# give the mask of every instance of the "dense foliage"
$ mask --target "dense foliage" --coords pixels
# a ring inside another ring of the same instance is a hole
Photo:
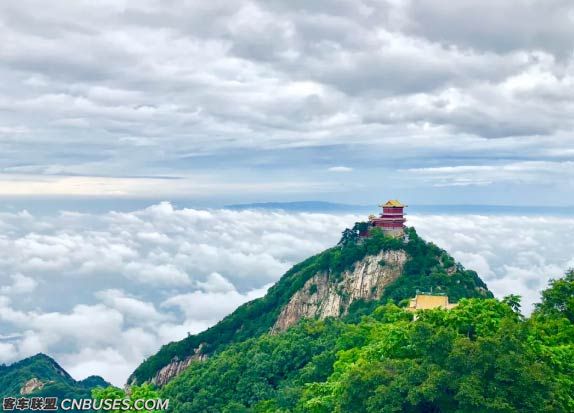
[[[121,389],[111,386],[103,388],[99,387],[92,390],[92,398],[95,400],[125,400],[129,401],[129,408],[127,409],[123,407],[119,409],[103,409],[96,411],[99,413],[119,413],[129,411],[145,413],[161,413],[157,410],[145,410],[140,407],[142,406],[134,406],[136,400],[151,400],[160,398],[158,391],[148,384],[145,384],[141,386],[132,386],[127,394],[123,389]]]
[[[106,387],[110,385],[99,376],[91,376],[83,380],[79,381],[74,380],[70,375],[51,358],[43,354],[39,354],[20,361],[9,366],[0,366],[0,398],[9,397],[21,397],[20,390],[25,383],[34,378],[44,383],[43,387],[33,392],[29,397],[53,397],[73,399],[90,397],[92,389],[98,387]]]
[[[561,279],[552,281],[532,315],[527,319],[520,314],[520,297],[514,294],[496,301],[475,272],[465,269],[440,248],[421,239],[413,229],[408,229],[406,240],[386,237],[375,229],[368,239],[357,238],[348,233],[343,235],[344,242],[293,267],[263,298],[244,305],[206,332],[166,346],[135,371],[138,382],[147,379],[175,356],[182,358],[190,354],[203,342],[209,357],[206,361],[196,362],[162,389],[154,389],[151,385],[132,386],[129,394],[106,383],[96,376],[77,382],[48,356],[38,355],[9,366],[0,366],[0,396],[18,396],[21,386],[34,376],[46,384],[32,396],[54,396],[62,398],[85,398],[107,399],[170,398],[170,410],[179,413],[195,412],[252,413],[358,413],[391,412],[432,413],[437,412],[574,412],[574,271],[570,271]],[[354,303],[342,319],[304,320],[279,335],[268,333],[282,306],[316,273],[325,273],[335,282],[360,259],[384,250],[404,250],[408,257],[402,276],[387,286],[379,300]],[[431,291],[448,293],[450,300],[459,303],[454,309],[420,311],[415,314],[404,309],[405,301],[419,290]]]
[[[265,335],[236,344],[204,363],[196,363],[162,390],[163,396],[174,402],[175,412],[196,412],[217,413],[229,410],[233,411],[241,406],[251,406],[263,400],[272,399],[279,399],[289,404],[298,398],[302,386],[306,381],[325,380],[330,373],[335,356],[336,340],[341,331],[342,324],[333,320],[323,321],[305,320],[295,327],[280,335]]]
[[[417,290],[443,292],[448,294],[451,301],[455,302],[464,297],[492,297],[486,286],[474,271],[466,270],[444,251],[432,243],[428,243],[421,239],[413,228],[408,228],[406,240],[386,236],[378,229],[371,230],[371,237],[361,239],[349,235],[346,229],[339,245],[307,259],[291,268],[268,292],[265,297],[246,303],[214,326],[203,332],[163,346],[157,354],[144,361],[132,375],[130,382],[140,384],[150,379],[164,366],[171,362],[174,358],[183,359],[190,355],[203,344],[202,351],[207,354],[211,354],[224,348],[231,343],[241,342],[268,332],[275,322],[282,308],[296,291],[302,288],[306,281],[318,273],[325,272],[336,281],[358,261],[369,255],[375,255],[381,251],[396,250],[404,250],[409,258],[405,265],[405,277],[400,277],[385,290],[380,302],[385,302],[390,299],[397,302],[414,296]],[[349,320],[354,316],[370,312],[379,303],[370,301],[369,303],[357,303],[352,307]]]
[[[412,314],[391,303],[380,306],[358,323],[349,323],[342,320],[305,320],[280,335],[264,335],[233,345],[204,362],[196,363],[161,390],[163,396],[173,400],[176,412],[309,412],[314,413],[347,412],[351,413],[398,412],[574,412],[574,325],[570,318],[574,275],[571,271],[564,279],[553,282],[532,316],[526,320],[517,310],[517,296],[500,301],[493,299],[463,299],[453,310],[431,310],[419,312],[415,321]]]

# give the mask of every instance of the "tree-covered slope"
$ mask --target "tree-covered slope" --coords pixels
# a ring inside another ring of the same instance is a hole
[[[20,397],[22,394],[21,390],[27,385],[27,389],[23,392],[34,396],[46,396],[64,398],[76,398],[89,397],[92,389],[98,387],[106,387],[110,385],[105,380],[98,376],[91,376],[81,381],[77,381],[70,376],[55,360],[43,354],[38,354],[8,366],[4,365],[0,366],[0,397]]]
[[[493,297],[475,271],[466,270],[443,250],[431,243],[427,243],[418,236],[413,228],[407,228],[407,241],[384,236],[380,231],[375,230],[369,238],[359,240],[345,240],[337,246],[307,259],[291,268],[262,298],[246,303],[214,326],[203,332],[163,346],[159,352],[145,360],[134,372],[128,382],[132,384],[140,384],[150,380],[164,367],[174,360],[183,360],[192,355],[200,347],[202,355],[211,355],[222,350],[228,345],[245,341],[262,335],[270,331],[283,308],[294,294],[301,289],[310,278],[319,273],[327,274],[332,283],[337,283],[344,272],[368,256],[372,256],[384,251],[404,251],[408,256],[402,275],[385,288],[384,292],[375,300],[353,303],[346,317],[350,319],[371,311],[378,303],[392,300],[397,303],[414,296],[417,290],[443,292],[449,295],[450,302],[456,302],[462,298],[481,297],[485,298]]]
[[[419,312],[415,321],[413,314],[393,304],[380,305],[357,323],[339,319],[304,320],[281,334],[266,334],[230,346],[203,362],[193,364],[182,374],[160,390],[160,396],[170,398],[174,412],[237,413],[302,413],[457,412],[574,412],[574,321],[572,317],[574,306],[574,272],[570,272],[561,280],[552,282],[533,315],[527,320],[518,312],[519,300],[515,296],[499,301],[495,299],[464,299],[452,310],[428,310]]]

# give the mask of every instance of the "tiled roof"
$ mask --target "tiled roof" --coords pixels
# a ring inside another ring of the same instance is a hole
[[[403,205],[400,201],[396,200],[390,200],[381,206],[388,207],[403,207],[406,205]]]

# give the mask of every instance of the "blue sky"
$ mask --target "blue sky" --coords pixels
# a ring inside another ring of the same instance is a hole
[[[34,0],[0,3],[0,77],[0,196],[95,196],[167,199],[186,198],[208,205],[256,201],[316,199],[370,204],[390,195],[413,203],[536,204],[541,200],[562,205],[574,204],[574,145],[572,111],[574,80],[572,5],[570,1],[467,1],[463,8],[444,0],[408,1],[228,1],[52,1],[49,8]]]

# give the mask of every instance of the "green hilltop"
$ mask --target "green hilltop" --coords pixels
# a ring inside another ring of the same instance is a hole
[[[99,376],[92,376],[80,381],[74,379],[54,360],[48,356],[41,353],[7,366],[0,365],[0,398],[7,397],[40,397],[79,398],[90,397],[92,389],[98,387],[106,387],[111,385]],[[31,393],[22,394],[21,389],[28,383]]]
[[[409,413],[458,412],[574,412],[574,272],[569,272],[563,279],[552,282],[532,316],[526,320],[519,312],[520,299],[512,295],[501,301],[491,298],[464,298],[451,310],[436,309],[420,311],[416,315],[391,303],[380,305],[356,322],[340,319],[304,320],[281,334],[265,334],[227,347],[207,360],[195,363],[160,390],[161,397],[170,398],[175,413],[199,412],[212,413],[366,413],[405,412]]]
[[[134,372],[128,381],[131,384],[140,384],[150,381],[159,370],[174,360],[184,360],[200,348],[203,355],[209,356],[221,350],[232,343],[242,342],[269,332],[278,318],[280,311],[295,293],[301,289],[310,278],[319,273],[326,272],[334,283],[339,281],[343,273],[365,257],[375,255],[383,251],[405,251],[408,257],[401,276],[385,288],[383,294],[375,300],[354,302],[345,318],[358,320],[361,314],[367,314],[380,304],[390,300],[396,303],[414,297],[417,291],[433,291],[447,294],[451,302],[456,302],[463,298],[479,297],[484,298],[494,297],[485,284],[474,271],[466,269],[455,261],[448,253],[432,243],[427,242],[420,238],[413,228],[407,228],[405,239],[386,236],[379,230],[374,230],[368,238],[348,240],[344,237],[337,246],[311,257],[292,267],[262,298],[246,303],[214,326],[203,332],[163,346],[159,352],[145,360]]]
[[[17,395],[26,383],[35,378],[44,384],[31,395],[77,398],[161,398],[170,400],[170,411],[177,413],[376,413],[382,412],[431,413],[494,412],[505,413],[574,411],[574,270],[568,271],[562,279],[551,281],[532,315],[526,319],[520,312],[520,297],[513,295],[497,300],[474,271],[466,269],[441,248],[420,238],[413,228],[406,228],[404,238],[389,237],[375,229],[368,238],[359,238],[356,232],[345,231],[339,244],[294,266],[261,298],[246,304],[206,331],[166,345],[155,355],[144,361],[132,375],[129,392],[109,386],[98,376],[75,382],[53,359],[41,354],[8,366],[0,366],[0,396]],[[383,256],[405,257],[399,266],[381,259],[372,273],[383,268],[397,273],[374,298],[355,300],[337,316],[320,319],[300,317],[283,330],[274,330],[277,320],[296,294],[316,300],[318,287],[310,284],[320,275],[337,291],[358,267],[365,268]],[[412,310],[404,307],[417,292],[432,290],[436,294],[445,294],[458,305],[451,309]],[[150,384],[163,368],[190,360],[162,386]]]
[[[520,314],[520,297],[513,295],[497,301],[474,271],[465,269],[442,249],[421,239],[412,228],[407,228],[405,239],[387,237],[375,230],[369,238],[344,237],[339,244],[292,267],[263,298],[245,304],[209,330],[163,347],[159,353],[145,361],[133,374],[132,382],[146,383],[169,360],[182,360],[202,344],[203,359],[193,361],[181,373],[156,390],[161,398],[169,398],[175,413],[201,412],[210,413],[361,413],[398,412],[426,413],[439,412],[574,412],[574,271],[568,272],[563,279],[552,281],[530,319]],[[284,331],[273,331],[272,327],[287,303],[316,274],[325,273],[336,286],[356,264],[376,255],[383,251],[404,251],[408,257],[399,276],[387,285],[376,300],[356,300],[342,316],[323,319],[304,318]],[[404,307],[419,290],[446,294],[459,305],[449,310],[436,309],[413,312]]]

